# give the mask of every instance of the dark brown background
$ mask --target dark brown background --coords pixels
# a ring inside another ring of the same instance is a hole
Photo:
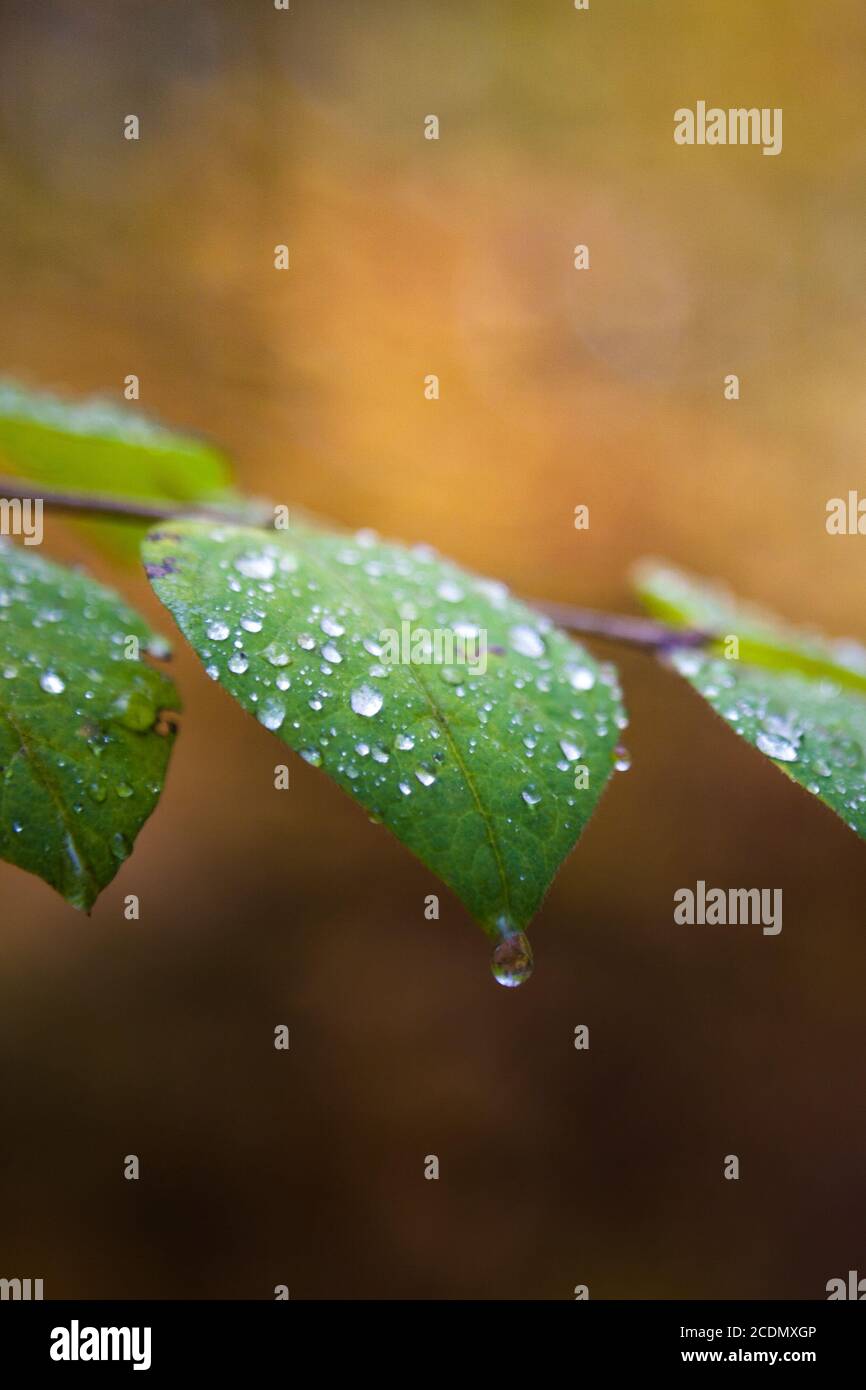
[[[145,407],[226,441],[245,487],[389,535],[424,540],[527,593],[623,609],[632,560],[658,552],[832,632],[864,637],[865,540],[825,535],[825,500],[864,483],[864,12],[859,0],[595,3],[581,15],[565,0],[448,3],[294,0],[288,15],[259,0],[7,3],[0,5],[0,368],[46,386],[119,393],[126,373],[140,374]],[[268,1297],[284,1281],[295,1298],[568,1298],[579,1281],[596,1297],[823,1297],[827,1279],[866,1266],[864,1231],[864,847],[843,825],[726,732],[693,695],[641,655],[622,654],[634,768],[615,782],[535,923],[536,976],[517,993],[492,984],[484,939],[445,890],[438,924],[422,917],[431,876],[315,771],[294,760],[290,794],[272,790],[279,746],[180,652],[175,665],[187,710],[161,806],[89,920],[34,879],[0,866],[0,1276],[44,1277],[47,1296]],[[784,107],[784,152],[675,147],[671,113],[696,102]],[[700,877],[717,885],[783,887],[785,929],[675,927],[671,895]],[[52,520],[45,550],[91,563],[170,633],[171,625],[134,571],[120,571]],[[591,273],[571,269],[574,243],[591,244]],[[273,245],[291,245],[292,271],[272,270]],[[723,401],[722,377],[740,373],[742,400]],[[422,399],[426,373],[441,374],[441,402]],[[724,1154],[741,1156],[741,1181],[722,1180]],[[291,1026],[291,1052],[273,1051],[273,1026]],[[591,505],[590,533],[573,531],[576,503]],[[141,117],[139,144],[120,138],[128,112]],[[143,1162],[137,1185],[120,1176],[129,1152]],[[425,1154],[440,1156],[441,1181],[423,1181]],[[440,142],[422,140],[426,114],[441,117]],[[121,915],[128,892],[142,900],[140,924]],[[571,1045],[577,1023],[591,1027],[588,1054]]]

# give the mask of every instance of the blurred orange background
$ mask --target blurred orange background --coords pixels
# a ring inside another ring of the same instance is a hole
[[[625,611],[631,563],[657,553],[830,633],[865,638],[866,540],[826,535],[825,502],[863,484],[866,249],[866,13],[858,0],[756,6],[752,0],[626,0],[577,13],[568,1],[294,0],[288,14],[261,0],[0,3],[0,369],[36,386],[120,395],[128,372],[141,376],[142,408],[225,443],[245,489],[389,536],[424,541],[527,594]],[[175,665],[186,711],[161,805],[89,920],[15,868],[3,865],[0,987],[0,1276],[44,1277],[46,1297],[269,1297],[284,1282],[294,1298],[568,1298],[584,1282],[593,1298],[824,1298],[826,1281],[863,1265],[865,849],[846,827],[729,734],[691,692],[641,654],[592,645],[621,666],[633,770],[616,779],[534,925],[536,975],[516,993],[491,982],[486,940],[443,887],[317,771],[293,759],[289,794],[272,790],[279,745],[178,649]],[[717,885],[782,887],[784,930],[674,926],[672,893],[700,878]],[[672,112],[696,103],[784,108],[784,149],[676,147]],[[48,521],[46,552],[90,565],[173,636],[171,622],[138,574],[97,555],[80,531]],[[123,897],[141,896],[141,922],[123,920]],[[141,1157],[141,1181],[122,1180],[126,1153]],[[275,1024],[291,1027],[291,1051],[273,1051]],[[440,1156],[440,1182],[423,1180],[424,1155]],[[290,245],[291,270],[273,270],[275,244]],[[727,1153],[740,1155],[741,1181],[723,1181]],[[441,893],[441,921],[423,917],[428,892]],[[574,271],[575,244],[590,245],[591,270]],[[126,114],[140,116],[141,140],[121,138]],[[723,399],[726,374],[740,375],[741,400]],[[590,506],[590,531],[573,529],[576,504]],[[576,1025],[590,1026],[590,1051],[573,1050]],[[441,400],[424,400],[427,374],[440,375]],[[429,113],[440,118],[439,142],[422,138]]]

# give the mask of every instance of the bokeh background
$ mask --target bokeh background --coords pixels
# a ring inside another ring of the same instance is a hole
[[[297,0],[282,14],[266,0],[5,0],[0,6],[0,368],[35,385],[120,396],[126,373],[141,375],[143,407],[227,444],[243,487],[385,535],[424,541],[529,595],[628,610],[628,566],[658,553],[835,634],[865,638],[866,540],[825,534],[825,501],[864,484],[866,10],[859,1],[597,0],[582,14],[567,0]],[[290,794],[272,790],[277,744],[179,649],[174,666],[187,708],[161,806],[89,920],[23,872],[0,865],[0,1275],[44,1277],[47,1296],[268,1298],[284,1282],[294,1298],[569,1298],[579,1282],[596,1298],[823,1298],[826,1280],[864,1266],[866,851],[846,827],[729,734],[691,692],[641,654],[617,653],[631,714],[632,771],[617,778],[535,922],[536,974],[522,991],[502,991],[490,980],[487,943],[454,898],[320,774],[295,759]],[[672,111],[697,102],[784,108],[784,152],[675,147]],[[672,893],[696,882],[784,888],[784,931],[674,926]],[[80,533],[51,520],[45,551],[89,564],[171,633],[171,623],[136,573],[95,555]],[[141,923],[123,920],[123,896],[141,895]],[[122,1180],[124,1154],[140,1155],[142,1180]],[[423,897],[441,892],[441,920],[424,920]],[[722,1180],[725,1154],[740,1155],[741,1181]],[[273,271],[273,247],[291,246],[291,271]],[[571,266],[577,242],[591,246],[590,273]],[[125,114],[140,115],[140,142],[121,138]],[[288,1055],[271,1046],[278,1022],[292,1029]],[[727,372],[741,376],[740,402],[723,400]],[[574,532],[576,504],[590,505],[590,532]],[[424,400],[423,376],[436,372],[442,399]],[[578,1023],[590,1025],[590,1052],[572,1047]],[[440,1182],[421,1176],[429,1153],[440,1156]],[[439,142],[422,139],[428,113],[442,122]]]

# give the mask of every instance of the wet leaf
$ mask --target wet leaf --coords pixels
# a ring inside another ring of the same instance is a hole
[[[0,553],[0,857],[42,877],[76,907],[89,910],[102,888],[113,878],[160,795],[173,739],[172,731],[156,732],[161,710],[179,707],[172,681],[142,660],[129,658],[137,638],[141,653],[167,654],[167,646],[116,594],[83,575],[39,558],[32,549],[1,544]]]
[[[502,585],[477,578],[422,547],[410,550],[363,535],[352,538],[299,525],[290,533],[173,521],[146,538],[142,552],[154,587],[211,674],[248,711],[315,766],[319,766],[450,885],[492,937],[521,930],[537,910],[557,868],[581,834],[610,775],[623,718],[616,676],[539,615],[512,599]],[[575,787],[580,767],[586,768],[587,787]]]
[[[866,838],[866,650],[853,640],[830,640],[819,634],[798,630],[753,605],[740,604],[726,591],[655,563],[643,565],[638,574],[638,590],[653,613],[680,627],[693,627],[727,636],[738,636],[740,659],[725,659],[723,642],[708,650],[674,649],[666,659],[701,694],[730,727],[792,779],[832,809],[860,836]]]

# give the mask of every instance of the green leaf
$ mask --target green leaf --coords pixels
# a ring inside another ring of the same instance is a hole
[[[537,910],[556,871],[588,821],[613,767],[614,749],[624,718],[614,669],[601,667],[550,622],[509,597],[503,585],[477,578],[429,551],[384,544],[364,532],[353,538],[301,526],[283,533],[174,521],[146,539],[142,551],[153,586],[214,678],[250,713],[333,779],[445,880],[494,939],[521,930]],[[402,655],[419,656],[426,631],[434,660],[401,660]],[[588,787],[576,789],[576,768],[588,769]],[[454,661],[447,661],[449,638],[455,642]],[[486,638],[486,672],[478,659]]]
[[[230,470],[227,458],[208,441],[168,429],[137,412],[100,398],[71,402],[47,393],[30,391],[9,380],[0,380],[0,470],[55,488],[147,500],[191,502],[229,498]],[[84,524],[89,532],[117,552],[136,553],[145,524],[100,522]]]
[[[801,632],[764,611],[737,602],[729,593],[652,561],[640,567],[637,588],[653,613],[679,626],[739,637],[740,660],[730,660],[718,655],[719,643],[711,650],[675,648],[665,658],[700,693],[733,730],[770,759],[782,771],[833,810],[859,835],[866,839],[866,649],[852,640],[829,640],[818,634]]]
[[[634,570],[635,587],[645,605],[654,616],[677,627],[687,627],[718,635],[722,639],[729,635],[737,636],[739,644],[739,660],[768,668],[799,672],[810,677],[828,676],[842,686],[866,692],[866,648],[851,639],[829,639],[813,631],[793,626],[757,605],[739,600],[724,586],[690,576],[661,561],[645,560]],[[721,654],[725,643],[721,639],[710,647]]]
[[[160,710],[180,707],[174,685],[165,675],[132,656],[135,637],[141,650],[165,656],[169,648],[115,593],[83,575],[39,558],[32,550],[1,543],[0,556],[0,857],[43,878],[77,908],[89,910],[103,887],[111,881],[160,795],[173,740],[173,731],[160,732]]]

